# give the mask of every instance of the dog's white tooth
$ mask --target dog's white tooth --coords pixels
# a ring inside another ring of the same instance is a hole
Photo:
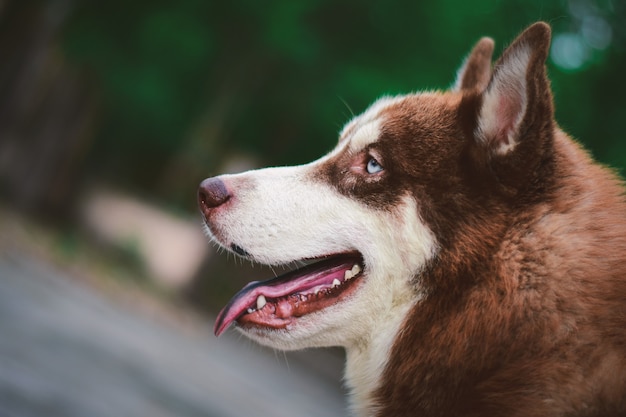
[[[356,276],[357,274],[361,272],[361,268],[358,264],[354,264],[351,270],[352,276]]]
[[[351,279],[354,276],[351,270],[346,270],[344,274],[344,279],[347,280]]]
[[[257,310],[261,310],[266,304],[267,302],[265,297],[262,294],[257,297],[256,304]]]
[[[255,310],[252,308],[248,308],[247,311],[248,314],[250,314],[254,312]]]
[[[338,280],[340,279],[335,278],[332,283],[332,286],[333,288],[338,286],[342,283]]]

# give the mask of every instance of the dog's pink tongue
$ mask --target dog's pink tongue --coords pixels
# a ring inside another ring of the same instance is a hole
[[[237,293],[219,313],[215,325],[214,331],[217,336],[221,335],[234,321],[239,320],[245,323],[251,323],[271,327],[285,327],[288,319],[294,317],[298,317],[325,306],[322,300],[333,292],[340,292],[335,288],[344,287],[346,271],[360,272],[362,268],[360,256],[354,255],[346,255],[328,259],[305,267],[270,280],[261,282],[257,281],[250,283]]]

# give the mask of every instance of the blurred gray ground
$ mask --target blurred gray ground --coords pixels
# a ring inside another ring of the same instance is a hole
[[[129,306],[118,303],[86,286],[81,285],[45,261],[25,252],[0,249],[0,416],[21,417],[115,417],[208,416],[213,417],[272,416],[340,416],[346,414],[344,394],[337,381],[323,373],[323,369],[342,367],[341,359],[320,351],[309,352],[305,359],[264,350],[231,332],[218,340],[210,332],[210,323],[181,327],[137,312]]]

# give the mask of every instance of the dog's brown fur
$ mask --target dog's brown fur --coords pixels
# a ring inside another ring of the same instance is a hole
[[[479,417],[514,416],[626,417],[626,202],[624,185],[617,175],[597,163],[555,123],[552,95],[545,66],[550,44],[550,26],[540,22],[528,28],[507,48],[492,69],[493,40],[482,38],[465,62],[451,91],[382,98],[345,127],[337,149],[310,165],[267,169],[208,179],[202,182],[198,195],[211,237],[244,258],[277,265],[295,259],[326,259],[314,266],[316,291],[312,294],[310,265],[273,280],[246,286],[219,315],[216,334],[237,321],[241,331],[262,343],[278,348],[341,345],[347,350],[346,382],[351,391],[352,410],[362,416]]]
[[[455,91],[442,94],[415,96],[387,109],[386,120],[377,149],[382,152],[392,184],[381,183],[357,196],[372,205],[382,207],[408,191],[420,202],[421,216],[438,238],[439,254],[415,280],[423,299],[414,306],[395,342],[376,396],[377,416],[626,416],[626,207],[623,184],[613,172],[594,163],[586,152],[558,128],[553,118],[552,98],[545,67],[550,41],[550,27],[539,22],[525,31],[504,53],[491,72],[492,41],[483,38],[468,59]],[[517,130],[517,145],[504,155],[494,150],[509,139],[503,134],[477,138],[478,117],[487,91],[504,62],[523,45],[530,46],[531,54],[526,73],[528,107]]]

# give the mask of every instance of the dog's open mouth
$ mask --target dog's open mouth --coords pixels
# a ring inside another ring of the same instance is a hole
[[[235,321],[242,327],[253,326],[278,329],[285,328],[299,317],[321,310],[339,301],[347,296],[356,288],[355,284],[362,275],[364,266],[363,259],[359,254],[351,253],[327,257],[320,261],[269,280],[251,282],[238,292],[219,313],[214,328],[216,336],[220,335]]]

